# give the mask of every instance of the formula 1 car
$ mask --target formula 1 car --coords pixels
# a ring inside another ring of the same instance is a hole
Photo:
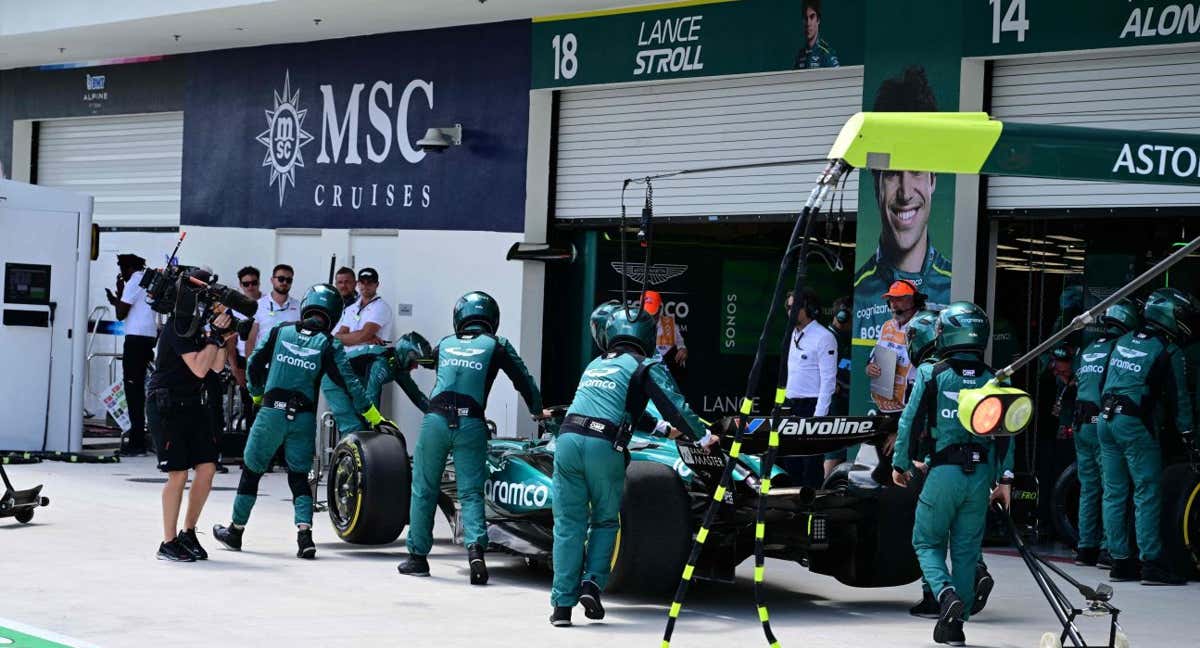
[[[882,587],[908,584],[921,576],[910,542],[916,499],[915,489],[884,487],[871,480],[870,469],[844,464],[818,490],[794,485],[786,472],[774,467],[766,507],[765,553],[768,557],[799,562],[811,570],[855,587]],[[685,440],[674,441],[645,432],[635,432],[631,441],[619,536],[609,588],[650,594],[671,591],[678,583],[695,533],[729,457],[722,451],[707,452]],[[552,482],[555,423],[547,422],[537,440],[489,439],[488,467],[490,475],[484,486],[490,550],[524,556],[529,563],[549,563],[553,545]],[[381,544],[396,540],[407,521],[408,463],[402,439],[370,433],[350,435],[336,448],[329,479],[329,512],[339,536],[351,543]],[[694,578],[732,582],[735,567],[753,553],[761,458],[742,453],[733,469],[733,484],[726,493],[695,571]],[[861,422],[881,419],[832,417],[782,420],[778,431],[803,443],[811,454],[879,438],[882,428]],[[456,496],[453,464],[444,472],[439,507],[451,523],[457,542],[462,542]],[[745,448],[765,447],[767,419],[750,420]]]

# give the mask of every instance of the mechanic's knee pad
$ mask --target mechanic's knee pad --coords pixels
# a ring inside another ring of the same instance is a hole
[[[260,481],[264,473],[255,472],[246,468],[243,468],[236,494],[256,497],[257,495]]]
[[[305,472],[296,472],[288,470],[288,483],[294,498],[312,495],[308,482],[308,474]]]

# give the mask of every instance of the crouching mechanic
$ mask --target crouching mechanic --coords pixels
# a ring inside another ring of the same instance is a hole
[[[372,404],[379,408],[383,386],[394,381],[422,413],[428,413],[429,401],[410,375],[418,366],[431,364],[433,355],[429,342],[417,332],[411,332],[400,337],[392,346],[364,345],[345,351],[351,369],[364,387]],[[336,421],[339,438],[343,438],[350,433],[368,429],[368,425],[355,408],[346,391],[328,375],[322,378],[321,390]]]
[[[595,340],[606,351],[587,366],[556,440],[553,474],[553,508],[554,522],[552,607],[551,625],[570,626],[572,607],[581,602],[589,619],[602,619],[605,613],[600,597],[611,568],[625,478],[626,446],[632,425],[641,418],[650,400],[674,427],[667,435],[678,436],[682,431],[708,447],[719,439],[705,431],[705,426],[685,402],[666,367],[653,358],[657,328],[654,319],[640,308],[627,312],[618,308],[609,318],[603,337]]]
[[[1187,339],[1191,332],[1188,324],[1197,312],[1197,304],[1191,296],[1173,288],[1162,288],[1151,294],[1143,309],[1145,325],[1118,338],[1109,362],[1101,399],[1101,413],[1097,424],[1104,484],[1102,515],[1107,547],[1112,557],[1111,580],[1124,581],[1138,579],[1137,559],[1131,555],[1128,539],[1126,503],[1132,478],[1136,538],[1142,561],[1141,582],[1146,585],[1185,585],[1187,578],[1175,573],[1164,557],[1160,533],[1162,460],[1158,434],[1157,410],[1161,400],[1169,416],[1173,412],[1176,426],[1187,443],[1191,442],[1193,414],[1185,376],[1185,358],[1177,343]]]
[[[432,529],[442,475],[448,454],[453,453],[457,489],[468,556],[471,584],[485,585],[489,577],[484,559],[487,543],[483,488],[488,473],[486,460],[488,431],[484,417],[488,396],[497,373],[503,369],[533,414],[545,417],[538,387],[520,357],[507,339],[496,335],[500,314],[497,302],[485,292],[473,291],[460,298],[453,309],[454,334],[441,339],[433,354],[437,374],[428,412],[423,419],[413,458],[413,474],[407,546],[410,556],[397,567],[400,575],[429,576],[428,555],[432,547]]]
[[[914,366],[934,365],[939,361],[936,354],[937,330],[937,313],[930,311],[921,311],[914,315],[906,329],[907,346],[909,357]],[[933,441],[925,427],[926,420],[916,419],[913,424],[908,443],[908,455],[914,469],[920,470],[922,478],[927,470],[933,450]],[[976,568],[973,603],[971,609],[971,615],[979,614],[985,607],[994,584],[994,580],[981,557]],[[910,609],[910,614],[917,617],[937,619],[940,613],[940,606],[928,583],[922,580],[922,600]],[[906,403],[913,389],[910,382],[906,396]],[[920,485],[925,485],[922,479]]]
[[[319,284],[309,289],[300,307],[301,322],[277,324],[254,351],[248,361],[248,388],[256,404],[261,406],[245,446],[243,471],[234,502],[232,522],[228,527],[219,525],[213,528],[214,537],[230,550],[241,550],[243,532],[257,497],[259,481],[276,451],[283,445],[297,528],[298,558],[313,559],[316,553],[311,530],[313,506],[308,480],[315,450],[315,406],[318,386],[325,375],[345,392],[366,421],[379,428],[395,430],[395,424],[385,420],[367,398],[362,386],[351,370],[341,344],[330,335],[330,325],[338,320],[342,307],[341,297],[331,285]]]
[[[1077,394],[1074,415],[1074,430],[1073,439],[1077,457],[1077,471],[1080,487],[1078,510],[1078,541],[1074,561],[1077,565],[1096,566],[1099,560],[1102,543],[1102,526],[1098,514],[1101,507],[1102,489],[1101,448],[1098,433],[1098,420],[1101,410],[1102,392],[1111,355],[1119,337],[1137,328],[1140,323],[1139,314],[1134,305],[1128,302],[1120,302],[1106,309],[1100,320],[1105,329],[1103,334],[1081,350],[1076,359]]]
[[[953,302],[938,315],[936,348],[940,359],[936,364],[921,364],[909,400],[900,418],[892,480],[901,487],[909,484],[906,472],[912,467],[911,444],[919,441],[912,432],[918,421],[923,421],[933,444],[929,470],[917,508],[912,541],[925,579],[939,603],[939,616],[932,635],[936,643],[964,645],[963,623],[971,614],[962,601],[975,601],[974,589],[989,503],[998,500],[1007,508],[1010,498],[1013,456],[1013,444],[1006,438],[996,440],[973,435],[957,421],[957,401],[959,390],[982,387],[994,374],[981,358],[990,336],[990,322],[981,308],[968,302]],[[950,554],[951,570],[946,569],[947,548]]]

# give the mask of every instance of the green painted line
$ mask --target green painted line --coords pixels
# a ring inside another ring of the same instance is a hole
[[[68,645],[20,632],[0,625],[0,647],[7,648],[71,648]]]

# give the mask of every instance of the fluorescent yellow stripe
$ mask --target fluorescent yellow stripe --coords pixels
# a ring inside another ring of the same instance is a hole
[[[683,580],[691,580],[694,570],[694,565],[687,565],[684,571],[682,576]]]
[[[709,530],[705,527],[701,527],[698,532],[696,539],[698,543],[703,544],[706,540]]]
[[[769,446],[776,449],[779,445],[780,436],[778,431],[772,430],[769,437]]]
[[[670,644],[671,643],[667,640],[663,640],[661,644],[660,648],[669,648]]]
[[[782,405],[786,397],[786,389],[782,388],[777,388],[775,394],[775,404]]]
[[[1187,501],[1185,508],[1184,515],[1182,519],[1186,521],[1191,519],[1191,513],[1193,506],[1197,501],[1200,490],[1200,485],[1198,485],[1193,490]],[[1190,535],[1190,526],[1185,522],[1183,526],[1183,533],[1185,545],[1190,547],[1192,542]]]
[[[759,616],[761,622],[767,622],[769,618],[767,608],[764,606],[758,606],[758,610]]]
[[[864,273],[858,277],[854,283],[854,287],[857,287],[862,281],[876,273],[876,268],[873,267],[872,269]]]
[[[753,406],[753,401],[748,398],[744,398],[740,408],[740,413],[747,416],[751,414]]]
[[[813,517],[810,513],[808,517],[807,528],[807,533],[811,538],[812,533],[812,529]]]
[[[770,643],[770,648],[781,648],[781,644],[777,641]]]
[[[760,484],[760,493],[764,495],[769,494],[771,487],[771,478],[767,478],[762,480]]]
[[[713,499],[719,502],[722,501],[726,492],[726,488],[723,486],[719,486],[714,493]]]
[[[740,454],[742,443],[739,441],[733,443],[730,450],[730,454],[731,458],[738,458]]]
[[[764,577],[765,567],[761,566],[756,566],[754,569],[754,581],[760,583],[764,581]]]
[[[674,602],[671,607],[668,615],[672,618],[677,618],[680,612],[681,608],[681,603],[678,602]]]
[[[877,344],[878,340],[874,339],[867,339],[854,338],[852,341],[852,346],[869,346],[873,347]]]
[[[756,523],[755,534],[756,539],[760,540],[764,538],[765,532],[765,523]]]
[[[671,2],[664,2],[658,4],[579,12],[538,17],[531,19],[535,23],[568,20],[645,12],[712,4],[735,2],[740,0],[678,0]]]

